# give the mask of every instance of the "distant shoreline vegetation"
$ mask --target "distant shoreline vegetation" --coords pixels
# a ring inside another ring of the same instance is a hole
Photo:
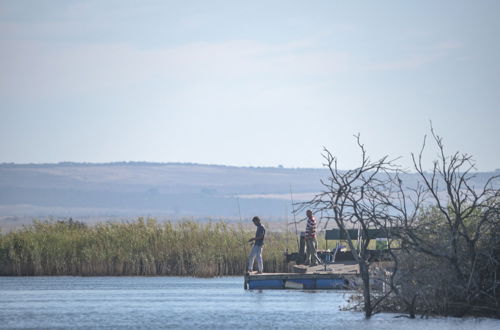
[[[38,167],[42,168],[47,167],[62,167],[85,166],[94,167],[105,166],[181,166],[202,167],[225,168],[257,169],[282,170],[325,170],[321,167],[316,168],[308,167],[286,167],[280,164],[273,166],[250,166],[252,165],[244,166],[235,165],[215,164],[200,163],[186,162],[158,162],[136,161],[125,161],[103,162],[77,162],[63,161],[65,162],[43,163],[26,163],[4,162],[0,163],[0,168],[21,167]]]
[[[140,218],[136,221],[127,223],[102,223],[92,226],[74,220],[53,222],[43,221],[36,221],[31,225],[9,233],[0,234],[0,276],[34,276],[57,275],[92,276],[140,276],[149,275],[206,277],[240,275],[244,274],[247,257],[250,247],[248,239],[254,235],[253,231],[244,230],[242,226],[231,226],[223,222],[198,223],[191,221],[157,223],[154,219]],[[282,253],[295,241],[289,233],[278,233],[268,232],[264,249],[264,267],[267,272],[280,272],[288,270]]]

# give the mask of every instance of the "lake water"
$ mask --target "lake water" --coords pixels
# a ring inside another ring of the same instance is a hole
[[[299,329],[441,329],[500,329],[500,320],[439,318],[410,320],[403,318],[394,318],[395,314],[380,314],[366,321],[361,313],[340,311],[339,307],[344,305],[348,293],[337,291],[318,291],[314,292],[286,290],[244,291],[242,277],[229,277],[209,279],[170,277],[0,277],[0,328],[45,328],[68,327],[97,328],[101,327],[118,328],[224,329],[263,329],[268,328]]]

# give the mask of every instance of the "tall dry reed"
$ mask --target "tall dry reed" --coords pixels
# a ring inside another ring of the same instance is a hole
[[[76,221],[53,222],[35,221],[32,225],[10,233],[0,234],[0,275],[157,275],[180,276],[201,276],[206,277],[244,274],[247,256],[250,250],[247,240],[253,236],[254,231],[244,230],[242,226],[231,226],[223,222],[212,222],[205,224],[192,221],[158,223],[153,219],[141,219],[127,223],[104,223],[88,226]],[[264,248],[264,266],[266,272],[279,272],[288,270],[283,255],[286,248],[293,249],[294,237],[286,233],[274,233],[268,231]]]

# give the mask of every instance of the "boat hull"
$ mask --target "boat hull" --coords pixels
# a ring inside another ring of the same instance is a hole
[[[248,275],[245,276],[245,289],[254,290],[277,289],[319,290],[352,289],[354,282],[347,277],[336,274],[291,274],[270,274]]]

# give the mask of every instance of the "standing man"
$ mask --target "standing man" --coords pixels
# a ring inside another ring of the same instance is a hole
[[[317,265],[320,260],[317,255],[316,248],[317,250],[316,229],[317,224],[315,218],[313,215],[311,210],[307,210],[306,213],[308,219],[307,221],[305,237],[306,243],[306,263],[313,266]]]
[[[255,216],[252,220],[254,224],[257,228],[256,230],[255,237],[251,238],[248,242],[255,242],[248,258],[248,264],[247,271],[252,273],[255,258],[257,258],[258,274],[263,274],[263,265],[262,252],[264,241],[265,233],[265,229],[261,222],[259,217]]]

